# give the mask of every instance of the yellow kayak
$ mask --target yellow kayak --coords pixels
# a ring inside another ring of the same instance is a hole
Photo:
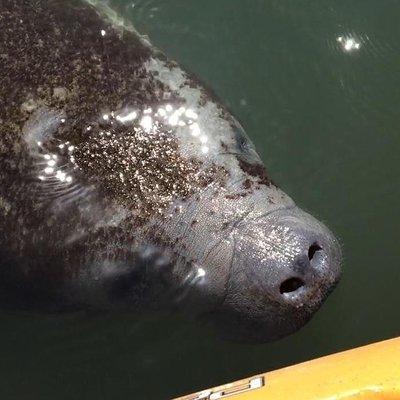
[[[343,399],[356,400],[400,400],[400,338],[393,339],[339,353],[253,377],[223,386],[182,397],[175,400],[216,400],[220,399],[245,400],[335,400]]]

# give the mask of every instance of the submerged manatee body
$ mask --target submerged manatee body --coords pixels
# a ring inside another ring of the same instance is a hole
[[[5,309],[59,312],[83,309],[136,309],[140,307],[176,307],[216,324],[225,336],[239,340],[266,341],[294,332],[308,321],[337,282],[340,274],[340,250],[335,239],[325,226],[297,207],[292,200],[272,183],[259,157],[239,124],[197,80],[154,48],[132,28],[119,22],[106,6],[98,7],[81,0],[1,0],[0,8],[0,306]]]

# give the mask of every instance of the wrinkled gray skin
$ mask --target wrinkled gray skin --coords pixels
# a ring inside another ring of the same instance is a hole
[[[139,308],[178,309],[217,326],[224,337],[244,341],[268,341],[294,332],[310,319],[339,279],[341,258],[338,243],[325,226],[298,208],[291,199],[272,183],[259,157],[237,121],[198,81],[155,49],[131,27],[123,24],[111,10],[100,4],[94,6],[79,0],[1,0],[0,6],[0,304],[3,309],[60,312],[79,310],[135,310]]]

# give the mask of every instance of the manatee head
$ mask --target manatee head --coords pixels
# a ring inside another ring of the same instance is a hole
[[[119,131],[114,138],[112,131],[118,123],[107,128],[112,138],[110,149],[99,153],[99,166],[94,173],[99,174],[106,153],[111,165],[124,166],[132,164],[132,168],[124,168],[122,184],[120,179],[121,171],[116,167],[111,179],[119,181],[112,188],[123,186],[116,199],[125,198],[131,210],[134,204],[148,203],[147,212],[148,223],[142,235],[147,241],[165,244],[173,254],[171,287],[178,286],[179,305],[192,315],[212,323],[226,339],[249,342],[264,342],[290,334],[302,327],[318,309],[339,280],[341,257],[340,247],[331,232],[321,223],[297,207],[291,198],[274,184],[255,149],[239,123],[212,93],[193,75],[151,48],[134,76],[143,80],[134,86],[141,94],[132,102],[130,93],[126,100],[131,110],[114,109],[117,121],[124,125],[123,134]],[[162,217],[153,210],[161,209]],[[107,168],[103,176],[110,174]]]
[[[215,326],[223,338],[243,342],[266,342],[294,333],[310,320],[339,281],[341,273],[341,251],[338,241],[325,225],[298,207],[293,200],[273,183],[252,144],[238,123],[234,121],[226,129],[222,147],[215,146],[216,152],[212,154],[212,140],[207,141],[211,151],[207,154],[208,160],[213,159],[228,172],[224,184],[213,182],[183,206],[180,224],[184,231],[172,225],[169,232],[180,231],[175,237],[185,245],[182,253],[189,254],[193,262],[188,272],[185,268],[180,270],[180,280],[186,285],[183,307],[188,312]]]

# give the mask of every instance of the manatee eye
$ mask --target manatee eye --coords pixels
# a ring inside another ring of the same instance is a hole
[[[232,127],[237,150],[240,154],[244,156],[249,160],[260,161],[252,142],[241,125],[237,120],[234,120],[234,123]]]
[[[246,136],[244,131],[243,130],[239,124],[238,126],[234,128],[235,138],[238,150],[243,153],[248,153],[250,149],[249,143],[250,144],[249,140]]]
[[[238,139],[238,145],[243,149],[245,148],[247,143],[246,144],[246,139],[244,137],[240,135]]]

